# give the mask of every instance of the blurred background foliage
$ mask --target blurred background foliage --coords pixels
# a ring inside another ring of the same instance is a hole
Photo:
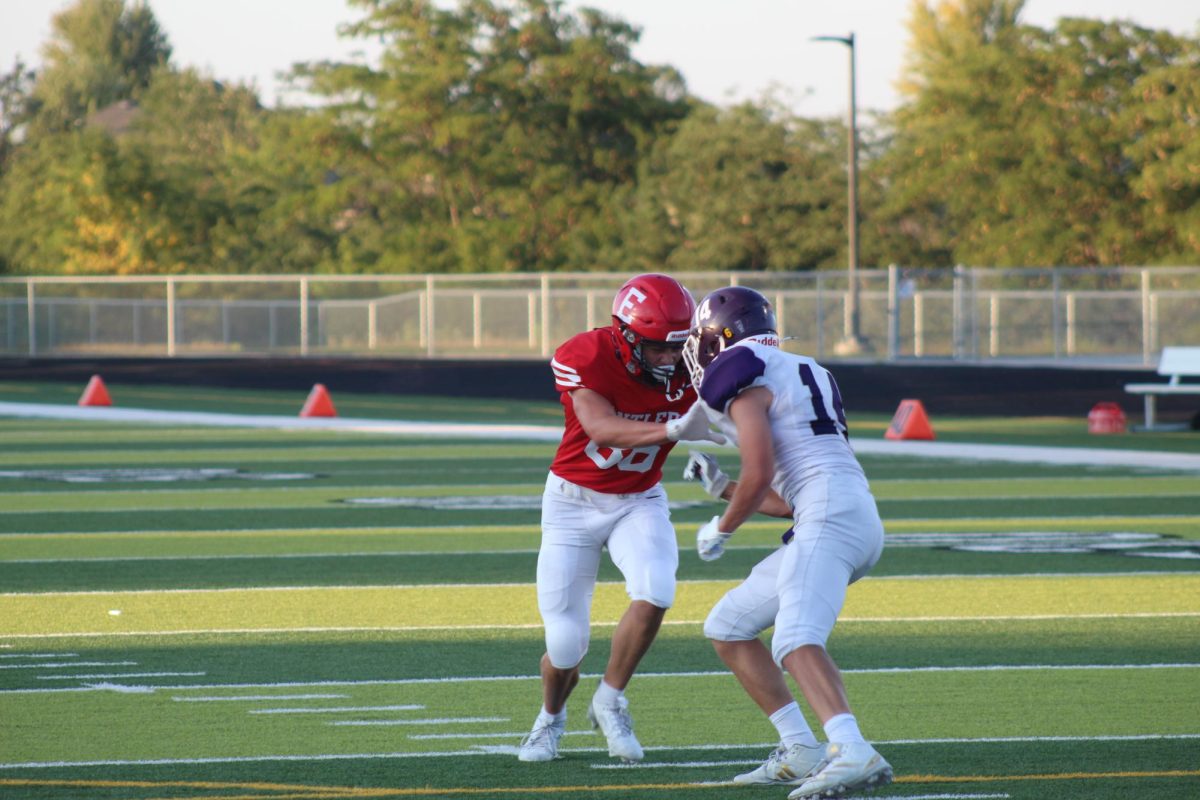
[[[171,61],[171,45],[148,5],[124,0],[78,0],[55,16],[38,71],[18,61],[0,76],[0,274],[83,275],[202,273],[442,273],[618,270],[842,270],[846,262],[846,120],[798,118],[770,99],[719,108],[693,98],[676,68],[640,63],[630,55],[640,33],[627,21],[587,9],[570,14],[555,0],[464,0],[449,8],[421,0],[349,0],[342,36],[383,43],[382,55],[371,63],[312,62],[294,65],[288,79],[306,103],[264,108],[252,87],[224,84]],[[1079,266],[1200,264],[1200,40],[1118,22],[1063,18],[1048,30],[1021,22],[1022,0],[914,0],[900,107],[860,121],[861,266]]]

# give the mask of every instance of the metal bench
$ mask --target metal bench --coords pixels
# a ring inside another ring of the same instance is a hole
[[[1200,377],[1200,347],[1164,347],[1162,352],[1157,370],[1158,374],[1170,378],[1166,383],[1136,383],[1126,384],[1124,388],[1127,393],[1144,395],[1145,430],[1152,430],[1155,426],[1156,399],[1158,395],[1200,395],[1200,382],[1182,383],[1182,377]]]

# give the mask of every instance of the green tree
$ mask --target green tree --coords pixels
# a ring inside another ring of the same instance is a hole
[[[368,269],[394,271],[496,271],[590,267],[594,243],[607,237],[612,218],[609,206],[619,187],[634,181],[639,156],[656,136],[686,114],[688,108],[680,78],[673,70],[643,66],[630,56],[638,33],[628,25],[588,9],[575,16],[564,13],[561,2],[467,0],[451,10],[420,0],[351,0],[366,16],[344,29],[348,36],[380,38],[386,46],[378,67],[343,64],[307,64],[296,73],[299,84],[326,100],[327,123],[351,133],[350,146],[337,157],[350,211],[339,254],[345,263]]]
[[[1124,151],[1131,163],[1133,192],[1144,205],[1143,222],[1144,239],[1153,250],[1155,259],[1164,263],[1195,264],[1200,257],[1200,157],[1200,81],[1196,78],[1200,63],[1200,43],[1193,41],[1188,45],[1188,53],[1175,64],[1154,70],[1140,77],[1131,89],[1139,101],[1130,105],[1120,116],[1128,139]]]
[[[811,269],[832,262],[845,245],[845,204],[844,131],[830,123],[780,118],[767,109],[750,103],[725,110],[708,107],[696,109],[672,137],[661,139],[643,167],[633,205],[625,220],[640,267],[693,271],[710,269],[767,270]]]
[[[254,93],[242,87],[227,88],[191,71],[176,72],[164,67],[157,71],[118,133],[99,125],[86,125],[77,130],[40,133],[16,149],[10,168],[0,180],[0,254],[16,269],[30,273],[121,274],[252,270],[270,261],[256,232],[260,211],[274,199],[257,190],[256,129],[261,111]]]
[[[35,73],[17,58],[9,72],[0,75],[0,174],[3,173],[5,165],[19,138],[21,128],[27,124],[32,113],[32,90]]]
[[[170,222],[169,260],[172,267],[211,272],[253,271],[260,265],[262,245],[255,238],[255,224],[265,200],[261,196],[254,155],[258,147],[257,131],[263,113],[255,93],[247,87],[219,83],[190,69],[163,69],[158,70],[142,93],[136,118],[128,132],[118,138],[121,153],[136,154],[150,165],[158,191],[153,200]]]
[[[12,266],[13,271],[37,274],[129,274],[163,272],[171,267],[162,259],[169,242],[171,224],[155,199],[162,191],[150,162],[138,151],[123,151],[109,134],[94,128],[39,137],[17,149],[9,169],[0,181],[0,257]]]
[[[1051,31],[1019,23],[1022,2],[1015,0],[943,0],[934,6],[916,2],[910,24],[912,39],[903,88],[907,101],[895,114],[895,135],[885,170],[890,188],[886,216],[936,261],[991,265],[1104,265],[1154,262],[1164,256],[1161,237],[1149,237],[1145,205],[1137,199],[1135,165],[1126,150],[1129,140],[1128,110],[1142,104],[1135,88],[1143,77],[1177,62],[1186,49],[1180,38],[1122,23],[1063,18]]]
[[[43,67],[38,75],[34,93],[38,103],[38,126],[47,131],[62,130],[80,123],[86,114],[121,100],[135,98],[149,83],[156,69],[169,61],[171,49],[150,8],[142,1],[127,6],[125,0],[78,0],[75,4],[53,16],[52,37],[43,47]]]

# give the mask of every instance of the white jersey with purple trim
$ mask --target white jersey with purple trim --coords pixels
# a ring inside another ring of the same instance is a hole
[[[833,376],[812,358],[784,352],[777,347],[755,341],[753,337],[739,342],[717,355],[705,369],[699,395],[716,425],[736,443],[736,428],[727,413],[729,405],[741,392],[756,386],[766,387],[772,394],[769,416],[777,471],[771,487],[791,503],[806,482],[816,476],[835,472],[848,476],[856,476],[866,484],[866,478],[848,442],[848,431],[841,396]]]

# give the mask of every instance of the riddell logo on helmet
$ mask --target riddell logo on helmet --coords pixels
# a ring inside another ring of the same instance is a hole
[[[636,304],[639,305],[645,302],[647,298],[645,294],[635,287],[630,287],[625,296],[615,311],[615,315],[623,322],[627,324],[632,322],[631,312]]]
[[[764,345],[778,347],[781,345],[781,341],[777,334],[770,333],[762,334],[746,337],[745,341],[756,342]]]

